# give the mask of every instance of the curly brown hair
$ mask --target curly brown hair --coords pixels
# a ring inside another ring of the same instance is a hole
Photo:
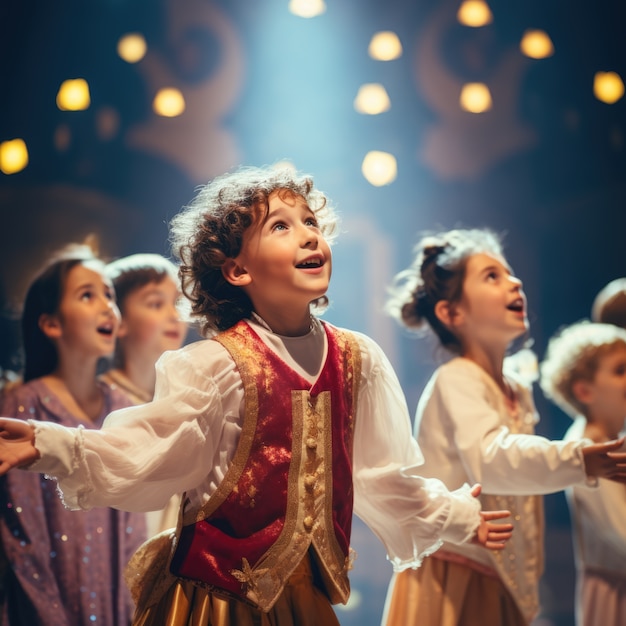
[[[245,231],[267,215],[269,194],[276,191],[302,197],[316,216],[321,232],[330,243],[337,229],[338,217],[322,192],[315,188],[311,177],[289,168],[261,167],[246,166],[218,177],[200,188],[192,202],[170,221],[170,240],[174,253],[180,260],[179,272],[182,290],[190,303],[191,315],[200,321],[203,334],[227,329],[242,319],[249,317],[253,310],[252,302],[244,291],[226,281],[222,273],[222,266],[227,259],[236,257],[240,252]],[[324,308],[328,302],[325,296],[311,303],[319,309]]]

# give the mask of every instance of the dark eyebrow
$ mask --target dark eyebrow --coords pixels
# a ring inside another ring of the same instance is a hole
[[[504,265],[489,265],[481,270],[481,275],[483,275],[492,271],[504,271],[508,276],[512,275],[512,272],[510,268]]]

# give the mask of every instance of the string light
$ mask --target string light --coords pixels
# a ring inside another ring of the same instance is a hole
[[[368,53],[372,59],[383,61],[390,61],[399,58],[402,54],[403,50],[401,42],[396,33],[389,31],[382,31],[375,34],[371,40],[368,49]]]
[[[354,107],[357,112],[365,114],[376,115],[387,111],[391,108],[391,103],[388,95],[384,87],[377,83],[370,83],[361,86],[354,101]]]
[[[0,170],[6,174],[14,174],[24,169],[28,164],[29,160],[27,146],[23,139],[18,138],[0,143]]]

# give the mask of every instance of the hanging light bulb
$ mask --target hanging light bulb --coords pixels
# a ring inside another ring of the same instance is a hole
[[[613,104],[623,97],[625,90],[624,84],[620,76],[616,72],[611,71],[607,72],[596,72],[594,79],[593,92],[597,99],[608,104]]]
[[[368,52],[371,58],[382,61],[390,61],[399,58],[402,54],[402,45],[396,33],[389,31],[382,31],[375,34],[371,40],[368,48]]]
[[[181,115],[184,111],[186,106],[183,94],[177,88],[163,88],[158,91],[153,101],[153,109],[156,114],[165,117],[175,117]]]
[[[367,181],[374,186],[381,186],[388,185],[396,179],[397,175],[397,162],[395,158],[392,154],[380,151],[370,151],[365,157],[362,164],[362,172]]]
[[[142,59],[145,55],[147,50],[147,44],[145,38],[139,33],[128,33],[119,39],[117,46],[118,55],[124,60],[129,63],[136,63]]]
[[[357,112],[365,114],[376,115],[387,111],[391,108],[391,103],[388,95],[384,87],[377,83],[369,83],[361,86],[354,101],[354,107]]]
[[[0,170],[5,174],[14,174],[24,169],[28,164],[29,159],[26,144],[21,137],[0,143]]]
[[[531,58],[538,59],[546,58],[554,54],[554,46],[549,36],[543,30],[527,30],[524,34],[520,43],[520,48],[523,54]]]
[[[460,6],[457,13],[457,19],[462,24],[471,27],[481,27],[493,22],[493,15],[487,3],[483,0],[465,0]]]
[[[481,113],[490,109],[492,105],[492,100],[489,88],[484,83],[469,83],[463,86],[460,97],[460,103],[462,108],[467,111],[473,113]]]
[[[85,110],[89,108],[91,102],[90,97],[89,86],[86,80],[82,78],[65,80],[60,87],[57,96],[56,101],[57,105],[60,110],[74,111]]]

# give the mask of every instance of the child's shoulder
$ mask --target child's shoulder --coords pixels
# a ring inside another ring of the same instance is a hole
[[[20,417],[25,419],[36,418],[40,412],[43,405],[56,400],[56,396],[48,389],[40,379],[35,379],[25,383],[20,382],[3,389],[0,395],[0,414],[12,417]]]

